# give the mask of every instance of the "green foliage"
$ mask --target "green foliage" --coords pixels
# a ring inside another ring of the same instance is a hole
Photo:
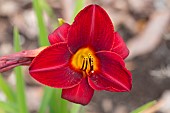
[[[71,107],[70,113],[79,113],[80,111],[81,105],[77,104],[72,104],[72,109]]]
[[[156,104],[156,103],[155,99],[154,101],[149,102],[143,105],[135,110],[134,110],[130,113],[140,113],[145,110],[149,108],[155,104]]]
[[[40,107],[38,113],[46,113],[47,109],[48,106],[53,92],[53,89],[49,88],[50,87],[45,87],[44,90],[44,95],[43,95]]]
[[[75,17],[78,13],[79,11],[80,13],[80,9],[81,11],[84,6],[85,2],[85,0],[75,0],[76,2],[75,3],[75,7],[72,18],[71,17],[71,22],[73,22]]]
[[[16,103],[16,99],[15,98],[16,96],[13,90],[12,89],[2,76],[0,73],[0,90],[5,94],[7,101],[6,102],[0,101],[0,106],[1,110],[0,108],[0,113],[7,113],[5,112],[14,113],[18,113],[18,110],[16,104],[13,103]]]
[[[22,72],[22,68],[21,67],[17,67],[13,70],[15,71],[16,79],[16,88],[17,96],[16,94],[17,98],[17,105],[19,106],[17,106],[19,110],[19,113],[28,113],[28,109],[26,103],[25,90],[25,86],[24,77]],[[14,38],[14,48],[16,52],[21,51],[20,43],[20,39],[18,31],[18,29],[14,27],[14,32],[13,30]]]
[[[9,102],[4,102],[0,101],[0,107],[2,110],[3,111],[0,110],[0,113],[7,113],[5,112],[12,113],[19,113],[18,110],[18,106],[17,108],[16,104]]]
[[[55,100],[57,105],[56,113],[68,113],[68,102],[65,100],[61,98],[61,94],[62,90],[61,89],[57,89],[56,94],[55,92],[56,96]]]
[[[48,37],[47,39],[48,35],[47,30],[45,24],[43,17],[42,19],[43,15],[43,9],[41,5],[43,1],[39,0],[33,0],[33,7],[36,14],[38,27],[39,29],[39,44],[40,46],[44,46],[49,45],[48,41]]]
[[[16,96],[13,90],[12,89],[2,76],[0,73],[0,88],[1,90],[5,95],[8,101],[13,102],[17,101],[16,100],[15,96],[16,98]]]

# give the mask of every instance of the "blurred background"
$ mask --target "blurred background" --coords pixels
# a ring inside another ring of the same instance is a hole
[[[154,105],[145,111],[145,113],[170,113],[170,0],[84,0],[83,7],[89,4],[95,3],[99,5],[105,9],[111,18],[116,30],[121,34],[127,44],[130,51],[130,55],[126,60],[126,65],[128,69],[132,72],[133,78],[133,87],[131,92],[125,93],[114,93],[103,91],[96,91],[94,96],[92,100],[89,105],[85,106],[85,113],[128,113],[133,110],[144,104],[154,100],[158,101]],[[14,53],[13,46],[13,29],[15,25],[18,28],[21,38],[20,42],[23,50],[35,49],[35,48],[39,47],[38,40],[38,29],[37,20],[31,0],[0,0],[0,56],[6,55]],[[71,24],[74,18],[74,16],[77,12],[74,11],[76,2],[78,2],[81,0],[42,0],[40,4],[41,4],[43,11],[43,18],[49,34],[58,26],[58,18],[63,18],[67,22]],[[30,77],[28,73],[28,67],[23,67],[26,86],[26,98],[28,107],[31,113],[36,113],[36,112],[40,105],[40,101],[43,94],[43,90],[42,85],[39,84]],[[15,75],[12,70],[7,72],[3,73],[3,76],[10,86],[15,89]],[[2,93],[0,89],[0,100],[4,102],[6,98],[3,92]]]

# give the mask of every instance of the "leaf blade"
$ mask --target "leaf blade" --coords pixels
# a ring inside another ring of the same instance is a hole
[[[22,68],[21,67],[17,67],[13,70],[15,71],[16,79],[16,84],[17,100],[17,104],[18,102],[17,106],[18,104],[19,113],[28,113],[28,109],[26,103],[25,90],[25,86],[24,77],[22,72]],[[15,26],[13,31],[14,37],[14,48],[16,52],[20,51],[21,50],[20,43],[20,39],[18,30]]]
[[[8,101],[13,102],[17,101],[16,100],[15,98],[16,96],[13,90],[12,89],[5,80],[0,73],[0,88],[6,96],[8,100]]]
[[[38,27],[39,29],[39,44],[40,46],[44,46],[49,45],[48,39],[47,36],[48,36],[47,33],[48,35],[47,30],[45,26],[45,23],[42,17],[43,17],[43,14],[42,9],[40,3],[40,1],[38,0],[33,0],[33,7],[36,14]]]
[[[136,109],[131,112],[132,113],[139,113],[149,108],[155,104],[156,103],[155,99],[154,101],[149,102]]]
[[[4,102],[0,101],[0,108],[5,111],[11,113],[18,113],[18,111],[17,107],[14,103]]]

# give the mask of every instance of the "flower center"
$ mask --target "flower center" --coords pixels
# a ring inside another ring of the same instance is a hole
[[[98,65],[99,63],[97,57],[95,55],[94,51],[90,48],[86,47],[88,48],[82,48],[80,49],[72,56],[71,61],[71,66],[76,70],[82,72],[84,77],[89,76],[95,72],[97,69],[98,71]]]

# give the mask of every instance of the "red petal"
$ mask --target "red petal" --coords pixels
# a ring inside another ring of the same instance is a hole
[[[96,90],[105,90],[115,92],[120,92],[129,91],[129,89],[119,84],[123,84],[121,83],[117,80],[112,77],[111,79],[109,74],[108,76],[106,73],[98,72],[97,72],[95,73],[91,76],[88,78],[89,83],[92,88]]]
[[[112,46],[113,42],[113,33],[114,29],[111,21],[104,9],[97,5],[89,5],[81,11],[79,13],[76,17],[74,22],[71,26],[68,35],[68,46],[73,53],[77,51],[80,47],[85,46],[90,46],[94,47],[95,51],[108,50],[110,50]]]
[[[77,103],[84,105],[88,104],[90,101],[93,95],[94,91],[89,85],[87,79],[85,78],[83,79],[82,79],[81,83],[78,85],[72,88],[68,89],[63,89],[62,94],[62,98],[63,98],[72,102]]]
[[[126,91],[130,91],[130,90],[132,86],[132,77],[130,72],[124,67],[124,63],[121,57],[118,55],[114,53],[110,52],[99,52],[96,54],[100,61],[101,65],[101,72],[99,73],[97,72],[92,75],[89,80],[89,84],[92,85],[90,86],[97,90],[106,90],[119,92]]]
[[[81,80],[82,79],[82,75],[70,69],[68,64],[71,53],[68,51],[67,44],[65,43],[57,43],[43,50],[33,61],[29,69],[31,76],[35,79],[41,83],[52,87],[61,88],[69,88],[74,86],[78,84]]]
[[[67,40],[68,29],[70,28],[70,25],[66,23],[63,24],[63,25],[59,27],[52,33],[48,36],[49,42],[52,44],[50,45],[61,42],[66,42]]]
[[[129,55],[129,51],[124,41],[118,32],[114,32],[114,41],[113,46],[111,51],[114,52],[116,52],[118,54],[124,59]]]

